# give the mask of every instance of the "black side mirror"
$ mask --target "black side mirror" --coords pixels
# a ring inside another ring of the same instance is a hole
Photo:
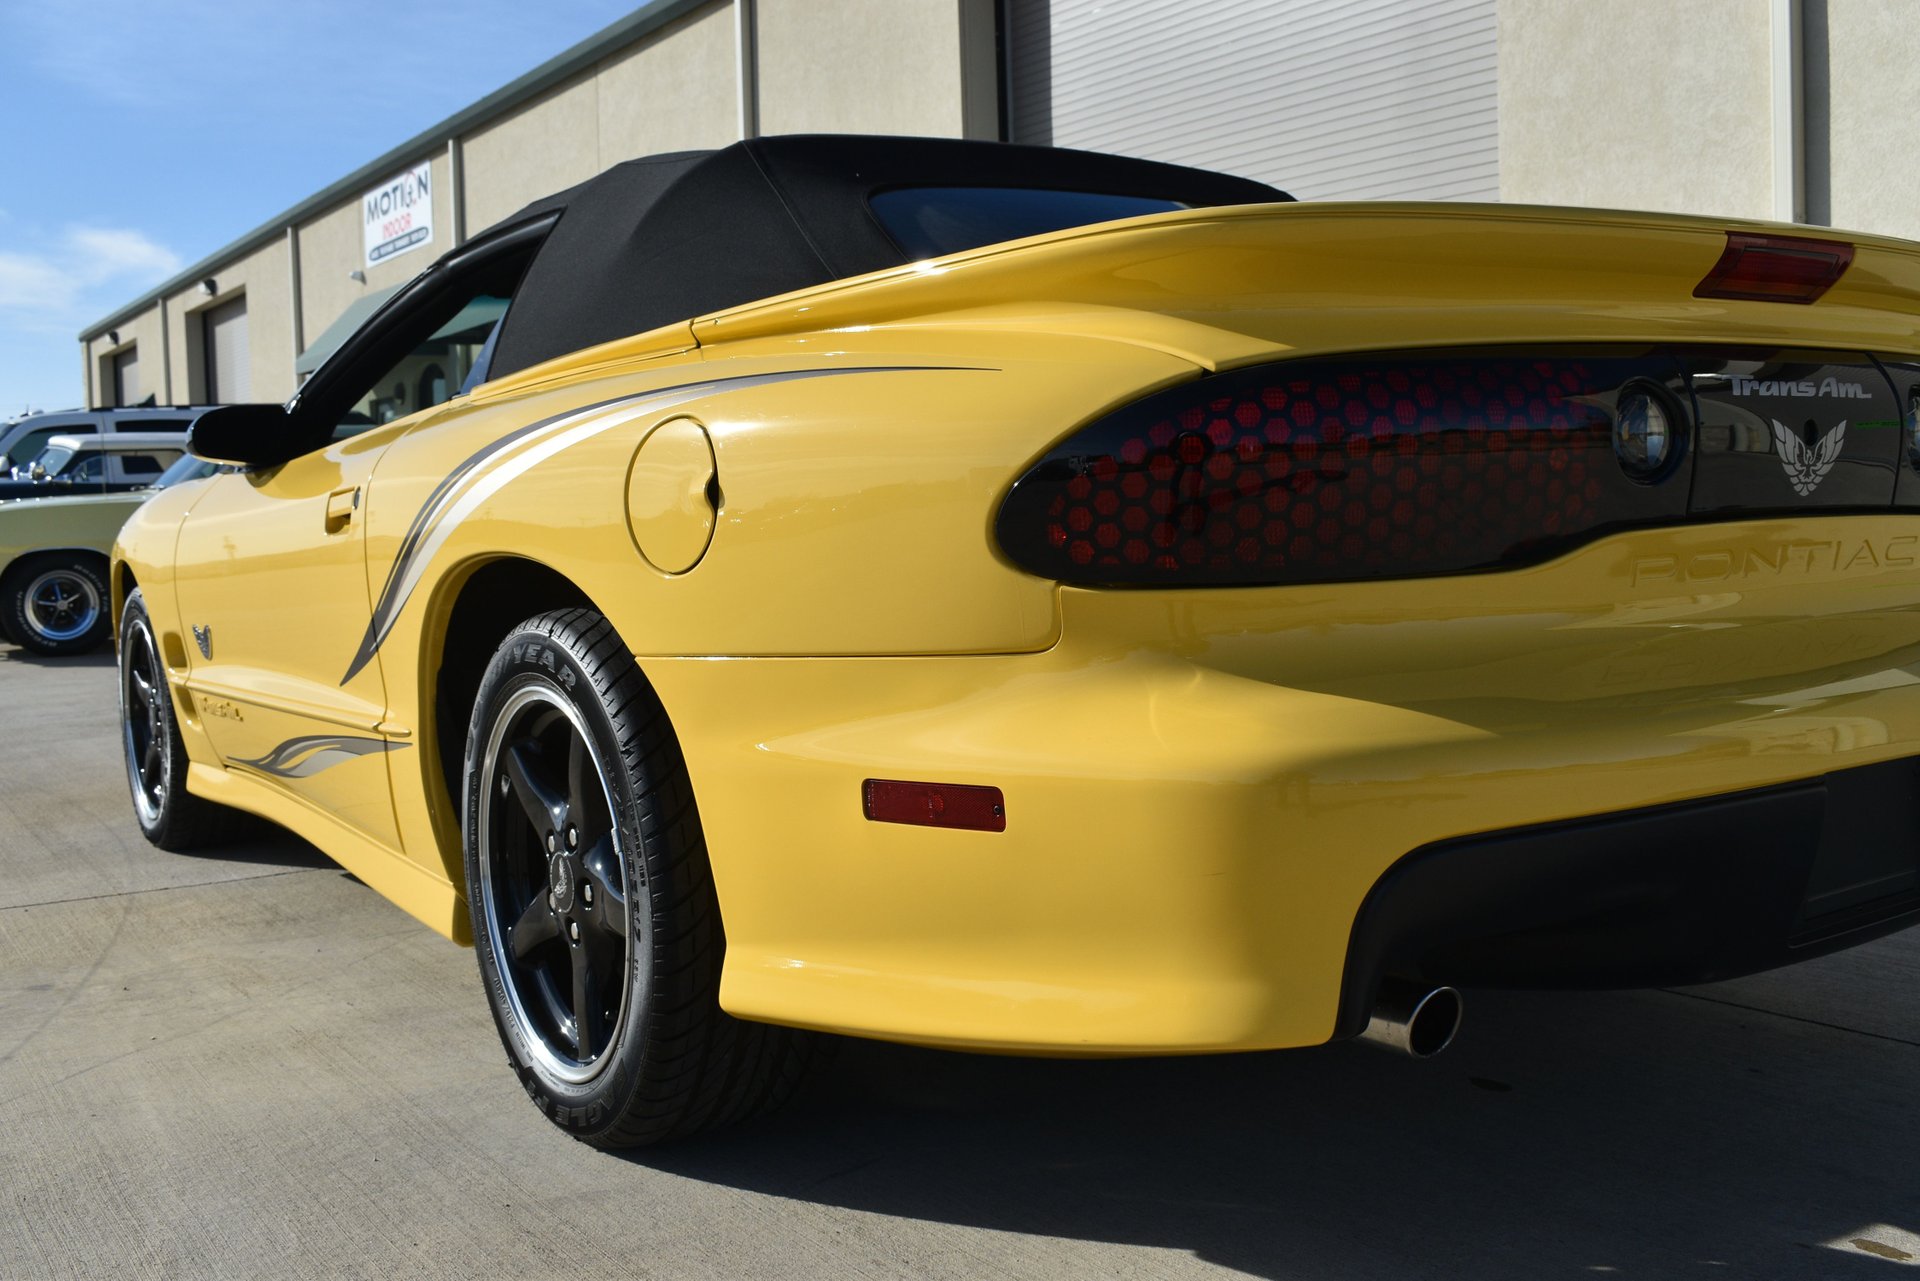
[[[233,404],[210,409],[193,421],[188,434],[188,450],[206,461],[247,465],[275,465],[289,460],[311,447],[301,423],[279,404]]]

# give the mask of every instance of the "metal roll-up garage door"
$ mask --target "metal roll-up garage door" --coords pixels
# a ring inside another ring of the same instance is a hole
[[[139,394],[138,385],[137,348],[130,347],[125,351],[114,354],[111,359],[113,386],[112,405],[120,407],[137,405]]]
[[[1498,199],[1495,0],[1130,0],[1005,0],[1009,87],[1009,132],[1012,140],[1102,150],[1223,170],[1272,183],[1303,199]]]
[[[207,398],[214,403],[243,403],[250,399],[250,356],[247,332],[245,299],[241,298],[210,308],[203,313]]]

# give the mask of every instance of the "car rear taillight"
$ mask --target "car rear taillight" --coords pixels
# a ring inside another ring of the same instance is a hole
[[[1297,583],[1442,574],[1526,563],[1611,527],[1675,519],[1686,512],[1690,397],[1679,364],[1666,352],[1609,350],[1543,354],[1493,352],[1429,353],[1283,363],[1230,372],[1169,389],[1108,415],[1055,447],[1016,483],[999,512],[995,534],[1005,555],[1031,572],[1074,584],[1181,586]]]
[[[1726,246],[1720,259],[1694,290],[1695,297],[1811,304],[1826,293],[1848,268],[1855,253],[1850,243],[1786,236],[1728,233]]]

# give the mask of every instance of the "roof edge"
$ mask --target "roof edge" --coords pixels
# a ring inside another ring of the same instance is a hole
[[[455,138],[504,115],[589,66],[711,2],[707,0],[649,0],[634,11],[489,94],[370,161],[259,226],[185,268],[142,295],[80,331],[78,341],[87,342],[139,315],[163,298],[181,290],[232,258],[252,251],[285,234],[287,228],[339,202],[341,198],[442,147]]]

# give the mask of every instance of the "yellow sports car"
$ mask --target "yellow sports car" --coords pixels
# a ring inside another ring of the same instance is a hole
[[[1426,1055],[1453,1035],[1460,985],[1601,986],[1680,983],[1749,972],[1872,938],[1920,918],[1920,245],[1677,216],[1505,206],[1299,203],[1251,181],[1111,156],[958,141],[792,136],[628,163],[525,211],[447,255],[375,314],[286,406],[230,406],[197,421],[194,450],[240,469],[156,496],[125,528],[112,571],[128,770],[140,826],[165,849],[211,839],[230,806],[292,827],[434,929],[472,945],[509,1058],[542,1111],[582,1140],[613,1147],[689,1133],[773,1104],[793,1087],[817,1030],[983,1050],[1085,1055],[1249,1050],[1363,1037]]]

